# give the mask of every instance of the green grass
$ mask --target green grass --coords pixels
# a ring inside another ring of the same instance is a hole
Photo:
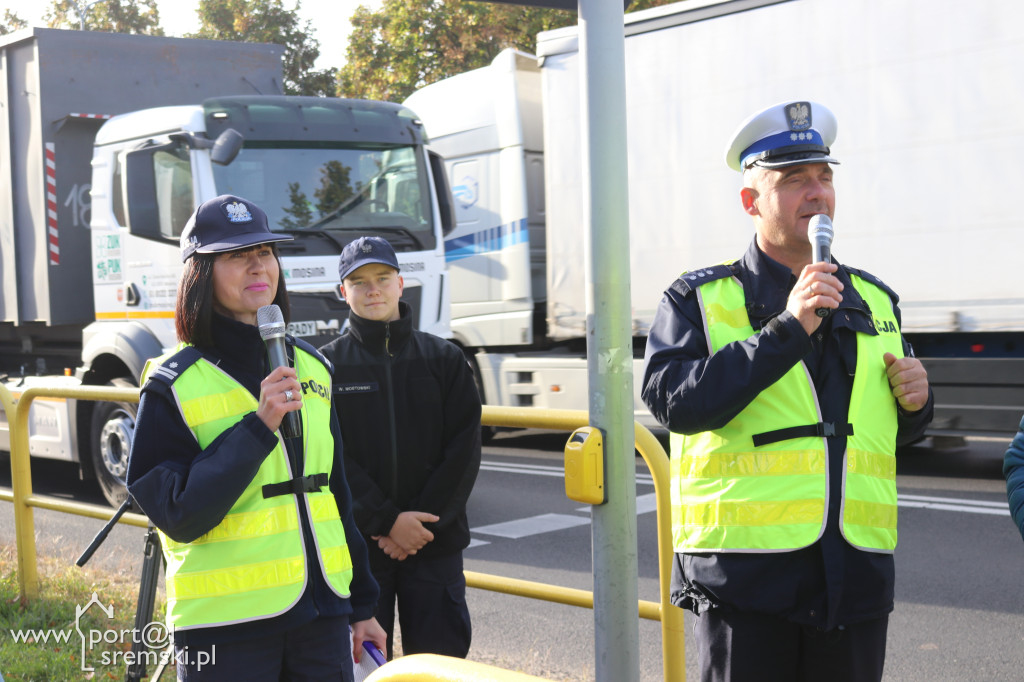
[[[138,586],[138,576],[110,575],[95,571],[62,564],[53,559],[39,557],[39,596],[25,604],[20,600],[16,555],[12,547],[0,547],[0,672],[6,682],[59,682],[77,680],[123,680],[131,645]],[[85,666],[94,668],[93,672],[82,671],[83,637],[76,628],[76,607],[87,607],[94,593],[104,608],[112,607],[112,620],[94,602],[82,615],[79,625],[86,639]],[[161,622],[164,615],[164,604],[159,600],[154,621]],[[15,633],[27,635],[31,630],[37,635],[16,641]],[[169,680],[174,678],[173,668],[162,675]],[[89,649],[88,638],[102,640]],[[152,675],[153,665],[148,665],[147,672]]]

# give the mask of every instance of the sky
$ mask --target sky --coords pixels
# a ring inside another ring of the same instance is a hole
[[[360,4],[378,8],[382,0],[302,0],[299,15],[302,22],[311,21],[315,37],[319,42],[321,55],[315,66],[319,69],[342,66],[345,61],[345,53],[350,26],[347,22]],[[160,16],[160,22],[167,36],[179,37],[198,29],[196,10],[200,0],[157,0]],[[43,26],[41,19],[51,4],[51,0],[0,0],[0,18],[8,8],[31,25]],[[285,7],[293,8],[298,0],[284,0]],[[79,0],[80,5],[89,0]]]

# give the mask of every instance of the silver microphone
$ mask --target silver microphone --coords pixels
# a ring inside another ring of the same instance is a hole
[[[257,314],[257,324],[260,335],[266,345],[271,371],[281,366],[289,367],[285,342],[285,334],[286,328],[282,312],[278,305],[272,304],[258,308]],[[293,438],[301,436],[301,421],[297,412],[285,413],[282,424],[282,433],[287,438]]]
[[[829,217],[824,214],[816,214],[810,218],[808,226],[808,237],[813,249],[812,263],[825,262],[831,262],[831,246],[834,236],[834,229]],[[828,317],[832,310],[828,308],[817,308],[815,312],[820,318]]]

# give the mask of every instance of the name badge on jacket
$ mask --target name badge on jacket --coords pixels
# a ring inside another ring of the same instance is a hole
[[[333,392],[337,395],[344,395],[362,393],[370,393],[379,391],[379,383],[375,382],[364,382],[337,384],[333,384]]]

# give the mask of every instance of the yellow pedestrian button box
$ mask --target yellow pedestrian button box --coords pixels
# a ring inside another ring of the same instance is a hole
[[[601,430],[591,426],[586,426],[578,429],[572,433],[565,447],[565,487],[567,497],[573,500],[594,505],[605,503],[603,440]]]

